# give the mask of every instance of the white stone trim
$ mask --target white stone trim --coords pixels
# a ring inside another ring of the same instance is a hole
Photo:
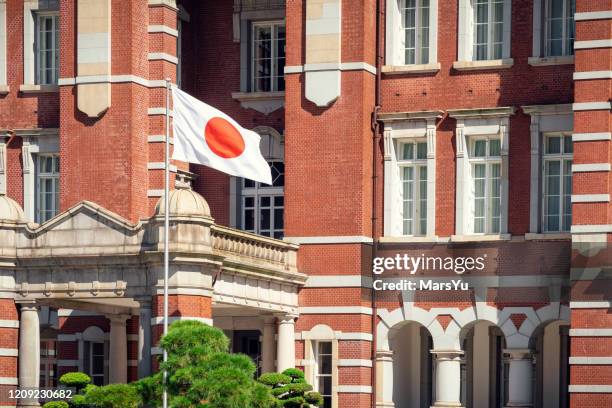
[[[8,348],[0,348],[0,357],[17,357],[18,355],[18,349]]]
[[[180,316],[168,316],[168,324],[171,324],[176,321],[189,320],[193,320],[201,322],[211,326],[213,325],[213,319],[209,318],[198,317]],[[163,316],[151,317],[151,325],[162,325],[164,321]]]
[[[373,365],[371,360],[363,359],[339,359],[338,362],[338,366],[343,367],[372,367]]]
[[[590,385],[569,385],[568,390],[571,393],[612,393],[612,385],[594,385],[588,384]]]
[[[595,20],[604,19],[612,19],[612,10],[607,10],[605,11],[582,12],[576,12],[574,16],[575,21]]]
[[[587,281],[595,280],[602,271],[601,268],[594,267],[590,268],[574,268],[576,267],[570,269],[570,278],[573,282],[573,280],[589,280]],[[607,241],[607,236],[604,233],[604,237]],[[590,302],[579,302],[582,303],[592,303]]]
[[[148,33],[163,33],[168,34],[174,37],[178,37],[178,30],[177,30],[165,25],[149,25],[148,28]]]
[[[19,88],[19,92],[26,94],[47,93],[54,93],[59,92],[59,86],[50,84],[45,85],[37,84],[22,84]]]
[[[569,303],[571,309],[605,309],[612,308],[612,301],[573,301]]]
[[[25,0],[23,3],[23,37],[23,83],[30,85],[35,84],[36,75],[35,70],[35,11],[39,8],[38,0]]]
[[[165,143],[165,135],[149,135],[148,138],[148,143]],[[169,144],[173,145],[174,141],[174,139],[175,138],[171,137],[169,139]]]
[[[74,78],[68,77],[58,79],[58,86],[69,86],[79,84],[109,83],[135,83],[148,88],[166,88],[166,80],[150,80],[139,76],[128,74],[124,74],[122,75],[100,75],[78,76]]]
[[[359,385],[337,385],[336,389],[338,393],[362,393],[371,394],[372,392],[372,388],[371,386]]]
[[[611,167],[610,163],[591,163],[587,164],[572,164],[572,173],[587,172],[607,172],[611,171]]]
[[[505,58],[503,59],[489,60],[467,61],[457,61],[453,62],[453,68],[458,71],[471,71],[476,70],[499,69],[510,69],[514,64],[514,58]]]
[[[212,297],[214,293],[211,289],[188,287],[180,287],[176,288],[168,288],[168,295],[182,295],[199,296]],[[156,288],[156,294],[161,295],[165,294],[163,288]]]
[[[151,7],[164,6],[169,8],[175,11],[179,11],[175,0],[148,0],[148,6]]]
[[[57,337],[57,341],[60,342],[73,342],[78,340],[76,335],[74,334],[58,334]]]
[[[416,74],[421,73],[433,73],[438,72],[441,68],[441,63],[437,62],[437,63],[422,64],[404,65],[385,65],[381,68],[381,72],[386,75]]]
[[[147,167],[148,170],[164,170],[165,168],[165,163],[163,162],[148,162]],[[177,169],[176,165],[170,164],[169,168],[171,173],[172,171],[174,174],[177,170]]]
[[[549,66],[564,65],[568,65],[575,64],[575,58],[572,54],[567,56],[559,56],[537,57],[528,57],[528,64],[532,66]]]
[[[151,189],[147,190],[147,196],[150,197],[162,197],[164,194],[164,190],[162,189]]]
[[[163,354],[163,349],[160,347],[152,347],[151,350],[151,354],[154,355],[159,355]]]
[[[17,320],[0,320],[0,328],[19,328],[19,321]]]
[[[595,328],[593,329],[570,329],[568,334],[572,337],[612,337],[612,329],[599,329]]]
[[[312,236],[310,237],[285,237],[284,241],[296,244],[304,245],[305,244],[358,244],[362,243],[367,244],[372,244],[374,240],[370,237],[364,236]]]
[[[606,202],[610,202],[610,194],[573,194],[571,197],[571,203],[585,203]]]
[[[576,41],[574,44],[574,49],[581,49],[602,48],[608,48],[612,47],[612,39],[603,39],[601,40]]]
[[[138,365],[138,360],[131,359],[129,360],[128,361],[128,366],[131,367],[137,367]]]
[[[149,107],[148,110],[147,114],[150,116],[159,115],[165,115],[166,113],[166,108],[164,107]],[[173,112],[171,109],[168,116],[173,117]]]
[[[607,141],[612,140],[612,133],[608,132],[602,132],[598,133],[572,133],[572,142],[603,141]]]
[[[148,60],[150,61],[154,61],[161,60],[166,61],[172,63],[176,65],[178,64],[178,58],[167,53],[161,52],[150,52],[152,53],[148,53]]]
[[[612,365],[612,357],[598,357],[586,356],[584,357],[569,357],[569,365]]]
[[[571,225],[571,233],[607,233],[612,232],[612,224],[602,224],[598,225]]]
[[[299,307],[299,313],[302,314],[357,314],[372,315],[372,308],[367,307],[355,306],[322,306],[320,307]]]
[[[59,359],[61,360],[57,360],[57,366],[60,367],[79,367],[79,360],[73,360],[63,359]]]
[[[309,275],[308,279],[304,287],[309,288],[328,288],[351,287],[362,287],[365,281],[369,281],[371,285],[371,277],[359,275]]]
[[[0,385],[18,385],[18,378],[14,377],[0,377]]]
[[[612,71],[603,71],[592,71],[574,72],[573,77],[574,80],[583,80],[604,79],[612,79]]]
[[[579,111],[602,110],[610,110],[612,104],[608,101],[604,102],[590,102],[574,103],[573,106],[573,110],[575,111]]]
[[[338,340],[351,341],[367,341],[371,342],[373,339],[373,337],[371,333],[365,333],[353,332],[355,333],[347,332],[342,332],[337,336]]]
[[[103,314],[98,312],[83,310],[77,310],[67,309],[61,308],[63,309],[58,309],[58,317],[66,317],[87,316],[100,316]]]
[[[366,62],[343,62],[338,63],[318,63],[284,67],[284,74],[297,74],[307,72],[312,72],[333,70],[350,71],[363,70],[375,75],[377,71],[374,66]]]

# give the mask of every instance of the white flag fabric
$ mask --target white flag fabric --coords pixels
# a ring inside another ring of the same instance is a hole
[[[172,85],[174,147],[172,159],[204,165],[234,176],[246,178],[271,185],[272,181],[270,168],[260,151],[260,137],[257,133],[243,128],[229,116],[182,91]]]

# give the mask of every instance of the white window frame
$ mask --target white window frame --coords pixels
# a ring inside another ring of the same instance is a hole
[[[556,0],[545,0],[544,15],[544,39],[543,43],[544,49],[544,57],[558,57],[574,55],[573,42],[575,39],[575,22],[573,22],[573,13],[571,13],[571,8],[573,4],[575,13],[575,0],[563,0],[563,14],[562,18],[563,22],[562,38],[562,53],[559,55],[552,55],[550,47],[551,25],[551,19],[550,15],[551,11],[551,2]],[[574,24],[574,38],[572,38],[572,47],[569,46],[570,39],[568,31],[571,24]],[[572,21],[571,23],[568,20]]]
[[[47,388],[57,387],[58,381],[57,351],[58,347],[58,343],[56,338],[40,338],[41,346],[40,364],[41,368],[40,373],[41,380],[40,381],[40,387]],[[45,345],[43,348],[43,342]]]
[[[314,391],[319,392],[322,397],[328,397],[333,401],[333,364],[330,367],[330,373],[326,374],[322,374],[320,371],[320,360],[321,356],[329,356],[332,362],[333,363],[334,354],[333,351],[333,341],[331,340],[326,341],[322,340],[319,340],[313,343],[315,367],[314,365],[314,372],[315,380],[313,386]],[[330,394],[323,394],[320,388],[320,379],[324,377],[329,378],[331,385],[330,390]],[[320,354],[320,344],[329,344],[330,350],[330,354]]]
[[[386,17],[386,49],[385,64],[389,66],[399,66],[422,67],[425,65],[437,66],[437,48],[438,26],[438,0],[430,0],[429,9],[429,40],[428,45],[429,51],[428,60],[421,63],[416,62],[419,60],[415,57],[415,64],[408,64],[405,60],[405,36],[403,22],[402,6],[405,0],[387,0]],[[420,5],[423,0],[416,0],[416,4]],[[415,40],[418,45],[418,34]],[[415,20],[418,28],[418,20]],[[421,8],[417,7],[418,11]]]
[[[332,328],[324,324],[320,324],[315,326],[309,331],[302,332],[302,338],[304,341],[304,372],[306,381],[312,385],[314,390],[318,391],[318,355],[318,344],[321,342],[331,342],[332,354],[331,379],[332,387],[331,404],[332,408],[339,408],[338,397],[338,389],[339,341],[343,332],[333,330]]]
[[[475,0],[459,0],[459,13],[458,54],[458,61],[496,61],[510,58],[511,52],[511,0],[504,0],[504,7],[502,55],[500,59],[477,60],[474,52],[475,46]],[[491,39],[491,27],[489,27],[489,34],[488,38]],[[490,58],[491,47],[489,47],[488,55]],[[489,16],[491,8],[489,5]]]
[[[59,165],[60,167],[59,158],[59,154],[38,154],[36,157],[36,178],[35,195],[36,199],[35,216],[35,221],[41,223],[45,222],[59,213],[59,186],[60,178]],[[44,180],[51,180],[55,191],[55,187],[57,184],[57,197],[54,191],[51,195],[56,199],[52,200],[51,209],[43,208],[43,200],[41,188],[42,182]],[[56,173],[54,165],[52,173],[41,172],[41,164],[44,159],[51,159],[53,164],[57,163],[58,170]],[[52,213],[51,217],[45,218],[42,214],[50,211]]]
[[[286,29],[284,20],[271,20],[269,21],[252,21],[251,24],[250,51],[250,88],[251,92],[277,92],[284,91],[284,89],[280,90],[279,91],[276,79],[281,78],[284,82],[284,72],[279,72],[278,60],[279,62],[277,43],[278,45],[278,27],[282,26],[285,30],[285,48],[286,46]],[[270,27],[272,35],[271,38],[271,60],[270,83],[270,89],[266,91],[256,89],[256,53],[255,32],[258,27]]]
[[[436,227],[436,193],[435,189],[436,171],[436,121],[443,116],[441,111],[422,111],[420,112],[406,112],[401,115],[405,117],[396,118],[393,114],[390,118],[380,117],[384,124],[384,239],[419,240],[431,241],[436,239],[435,225]],[[405,235],[403,227],[403,190],[401,172],[405,165],[426,165],[427,173],[427,211],[426,230],[420,234]],[[426,160],[406,161],[400,160],[400,149],[403,143],[417,143],[420,142],[427,142],[427,153]]]
[[[427,173],[427,155],[423,158],[418,158],[418,146],[424,143],[427,150],[427,139],[416,139],[400,140],[397,141],[397,150],[399,155],[397,160],[400,174],[400,193],[402,196],[402,205],[399,209],[401,213],[400,219],[402,220],[402,236],[423,236],[427,235],[427,208],[425,208],[425,228],[421,227],[422,216],[421,211],[421,205],[424,197],[427,202],[427,189],[428,177],[425,178],[425,190],[422,189],[421,171],[423,168]],[[404,210],[407,199],[404,195],[406,181],[403,176],[405,168],[413,168],[413,182],[412,214],[406,214]],[[413,158],[404,160],[403,157],[403,150],[406,145],[413,145]],[[412,222],[411,232],[407,233],[406,222]]]
[[[449,117],[456,119],[455,139],[456,143],[456,194],[455,217],[455,233],[451,239],[457,240],[466,239],[479,240],[502,239],[509,239],[508,228],[509,159],[508,155],[510,136],[510,117],[516,110],[512,107],[496,107],[497,108],[461,109],[448,111]],[[470,152],[469,150],[471,138],[487,137],[497,135],[500,139],[501,170],[500,191],[501,202],[500,207],[500,232],[491,234],[474,234],[472,207],[472,190],[473,182],[471,176]]]
[[[569,137],[571,144],[571,132],[551,132],[543,134],[542,165],[542,186],[541,211],[542,217],[541,222],[543,233],[565,233],[570,232],[571,226],[571,220],[572,208],[570,200],[570,223],[564,229],[564,219],[566,215],[564,209],[564,200],[566,195],[571,200],[571,190],[568,194],[565,190],[566,166],[566,162],[569,162],[569,167],[570,179],[572,178],[573,148],[571,153],[565,152],[565,147],[564,138]],[[559,183],[559,215],[558,213],[559,228],[555,230],[547,229],[547,193],[546,166],[547,162],[559,162],[560,166]],[[560,153],[546,153],[547,140],[553,137],[560,137]],[[572,189],[570,180],[570,190]]]
[[[471,228],[472,226],[471,234],[478,235],[495,234],[499,234],[501,230],[501,169],[502,165],[501,154],[501,138],[497,135],[490,135],[486,136],[478,136],[470,137],[469,144],[470,158],[469,156],[470,169],[470,173],[472,188],[470,198]],[[474,169],[476,165],[485,165],[485,196],[483,197],[485,201],[484,212],[484,228],[482,232],[476,232],[476,217],[475,210],[476,198],[474,189],[475,177],[475,173]],[[500,209],[499,224],[496,232],[493,226],[492,205],[492,198],[491,194],[492,180],[491,169],[492,165],[498,165],[500,170],[500,194],[499,201]],[[485,148],[485,157],[474,157],[474,151],[475,145],[477,141],[482,141],[486,141]],[[490,145],[492,140],[497,140],[500,144],[500,156],[490,156]]]
[[[39,11],[35,13],[35,64],[36,84],[43,85],[57,85],[59,74],[59,51],[59,11]],[[43,21],[51,18],[52,24],[52,48],[47,47],[45,50],[50,50],[52,54],[54,67],[49,67],[43,66],[42,50],[43,36],[42,27]],[[47,76],[46,71],[51,71],[50,79]]]
[[[242,229],[248,232],[264,235],[262,231],[269,231],[271,237],[275,237],[275,233],[280,232],[281,236],[276,238],[282,239],[284,232],[284,221],[282,229],[275,225],[275,219],[274,215],[275,211],[280,209],[284,212],[284,187],[278,186],[279,187],[269,186],[258,182],[250,181],[255,185],[252,187],[246,187],[247,180],[241,178],[242,214]],[[270,210],[270,228],[264,230],[261,226],[261,210]],[[246,229],[246,210],[254,210],[254,229]],[[270,201],[270,205],[265,207],[261,205],[262,198],[268,198]],[[283,198],[283,204],[278,206],[275,202],[278,197]],[[253,199],[254,205],[247,207],[246,202],[249,198]],[[283,162],[280,160],[274,160],[274,162]]]

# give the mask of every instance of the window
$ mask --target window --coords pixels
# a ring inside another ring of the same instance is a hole
[[[504,0],[474,0],[474,60],[490,60],[503,58],[504,28]]]
[[[398,162],[400,174],[400,179],[402,200],[401,213],[403,235],[413,235],[422,236],[426,234],[427,230],[427,141],[412,141],[408,142],[400,143],[398,151],[399,153]]]
[[[256,92],[269,92],[284,91],[285,42],[285,26],[283,22],[256,22],[252,24],[252,48],[251,91]]]
[[[56,343],[56,339],[41,339],[40,344],[40,387],[47,388],[57,387],[57,364]]]
[[[403,34],[404,41],[403,45],[405,58],[405,64],[427,64],[429,61],[429,31],[430,25],[429,21],[430,15],[430,7],[429,0],[400,0],[400,8]]]
[[[36,172],[36,222],[42,223],[50,219],[58,213],[59,209],[59,155],[37,155]]]
[[[36,59],[36,83],[44,85],[53,85],[57,84],[58,77],[59,57],[59,15],[57,12],[51,13],[41,13],[36,14],[35,37]]]
[[[501,167],[500,140],[497,136],[488,138],[475,138],[471,140],[470,153],[470,161],[472,181],[473,203],[473,232],[478,234],[493,233],[500,233],[501,181]]]
[[[92,379],[92,384],[100,386],[105,384],[105,374],[104,370],[105,358],[105,346],[104,342],[84,341],[84,353],[85,357],[84,362],[84,370]]]
[[[272,173],[273,186],[271,186],[243,178],[242,197],[242,219],[243,223],[242,228],[247,231],[279,239],[283,239],[284,231],[284,163],[276,160],[274,161],[269,161]]]
[[[316,391],[320,393],[324,402],[322,406],[324,408],[332,408],[332,342],[316,342],[316,362],[315,381]]]
[[[572,170],[571,172],[573,149],[571,135],[559,134],[557,135],[548,135],[544,137],[543,178],[543,218],[543,228],[545,232],[554,232],[569,231],[571,226],[571,218]]]
[[[545,56],[564,56],[573,55],[575,31],[574,17],[575,9],[575,0],[547,0],[545,3],[545,27]]]

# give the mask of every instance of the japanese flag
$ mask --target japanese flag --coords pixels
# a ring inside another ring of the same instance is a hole
[[[242,177],[272,185],[271,171],[269,165],[260,153],[260,137],[257,133],[243,128],[229,116],[180,90],[176,86],[172,86],[173,110],[174,149],[172,158],[177,160],[204,165],[234,176]]]

